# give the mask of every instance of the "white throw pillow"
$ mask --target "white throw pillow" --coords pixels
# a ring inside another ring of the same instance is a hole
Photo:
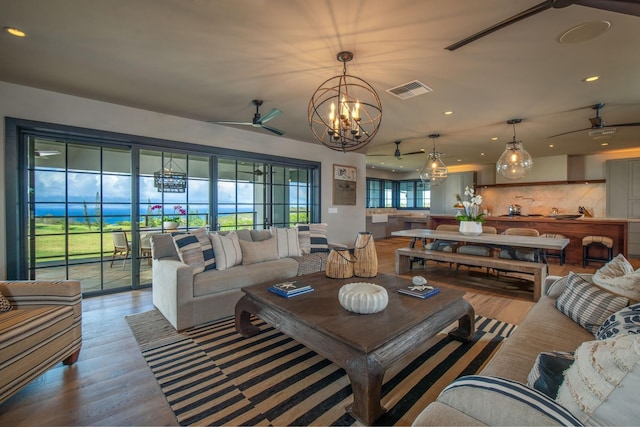
[[[638,425],[638,397],[640,393],[640,335],[620,335],[610,339],[585,342],[575,351],[575,361],[565,373],[565,378],[559,389],[556,401],[573,414],[583,423],[593,425]]]
[[[294,227],[286,229],[283,228],[271,227],[271,232],[272,236],[275,236],[276,240],[278,256],[281,258],[299,256],[301,256],[301,252],[299,244],[298,229]]]
[[[593,282],[600,287],[614,293],[628,298],[635,301],[640,301],[640,269],[634,272],[633,267],[623,255],[619,254],[613,259],[595,272],[593,276]]]
[[[240,264],[242,263],[242,251],[239,242],[238,234],[234,231],[230,231],[227,235],[223,236],[218,234],[209,234],[212,242],[215,255],[216,267],[219,270],[224,270]]]

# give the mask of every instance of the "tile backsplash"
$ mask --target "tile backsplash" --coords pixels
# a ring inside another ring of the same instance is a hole
[[[521,206],[522,215],[535,214],[550,215],[553,207],[558,209],[558,214],[578,214],[578,207],[583,206],[595,217],[606,217],[606,202],[605,183],[592,183],[590,184],[571,184],[507,187],[500,187],[478,188],[483,198],[483,208],[488,209],[491,215],[503,215],[509,213],[509,205],[516,204]]]

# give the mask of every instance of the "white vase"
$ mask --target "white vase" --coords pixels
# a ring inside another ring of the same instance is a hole
[[[166,221],[164,221],[163,224],[163,228],[166,229],[170,230],[178,228],[179,224],[178,222]]]
[[[473,221],[461,221],[459,229],[460,233],[464,235],[471,235],[473,236],[482,234],[482,223]]]

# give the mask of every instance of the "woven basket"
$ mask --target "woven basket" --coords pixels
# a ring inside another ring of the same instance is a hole
[[[354,265],[354,275],[360,277],[374,277],[377,275],[378,265],[377,255],[374,242],[373,234],[370,232],[359,232],[356,239],[354,254],[356,261]]]
[[[332,278],[351,278],[354,274],[354,261],[350,252],[346,249],[332,249],[328,256],[325,271],[327,277]]]

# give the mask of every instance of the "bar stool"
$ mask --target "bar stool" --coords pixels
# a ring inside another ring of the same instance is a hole
[[[550,252],[546,249],[543,250],[543,255],[545,259],[551,257],[555,258],[559,258],[559,264],[563,266],[566,260],[566,255],[565,248],[561,249],[563,250]],[[549,233],[545,233],[540,235],[540,237],[554,238],[563,239],[567,237],[561,234]]]
[[[609,237],[605,236],[601,236],[591,235],[592,236],[587,236],[582,239],[583,251],[583,267],[586,267],[589,261],[607,262],[613,259],[613,239]],[[589,247],[593,245],[599,245],[603,246],[607,248],[607,258],[598,258],[589,256]]]

